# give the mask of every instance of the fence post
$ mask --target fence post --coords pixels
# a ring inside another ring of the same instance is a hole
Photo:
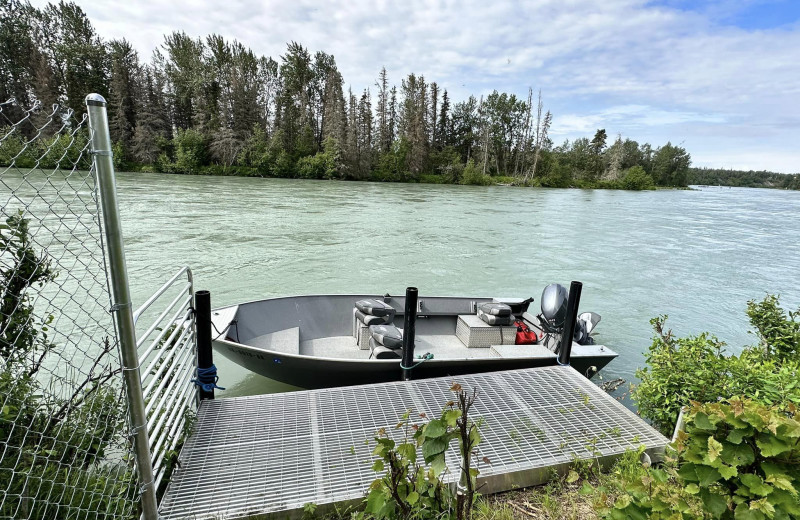
[[[127,397],[137,471],[141,485],[141,499],[142,515],[145,520],[158,520],[157,507],[144,401],[140,374],[132,307],[116,193],[115,179],[105,99],[100,94],[90,94],[86,98],[92,155],[97,177],[111,286],[112,306],[118,331],[123,375]]]

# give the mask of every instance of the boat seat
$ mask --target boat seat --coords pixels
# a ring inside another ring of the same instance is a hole
[[[366,314],[356,308],[355,313],[356,319],[364,325],[368,327],[373,325],[390,324],[393,322],[393,315],[378,316]]]
[[[401,359],[401,355],[402,349],[391,349],[384,346],[378,345],[374,339],[370,338],[369,343],[370,348],[371,352],[371,358],[376,359]]]
[[[293,327],[256,337],[244,343],[248,345],[262,349],[279,352],[287,354],[299,354],[300,346],[300,338],[299,327]]]
[[[486,302],[479,305],[478,310],[482,312],[487,315],[503,317],[510,317],[512,313],[511,307],[503,303],[495,302],[490,303]]]
[[[371,338],[379,345],[394,350],[402,348],[403,344],[402,334],[396,326],[392,325],[375,325],[369,327]]]
[[[510,308],[506,307],[508,310],[508,314],[503,315],[493,314],[486,313],[483,308],[478,308],[477,315],[483,322],[493,326],[509,326],[513,324],[515,320],[514,316],[510,314]]]
[[[367,315],[383,317],[388,316],[394,317],[396,310],[390,305],[382,301],[375,299],[364,299],[356,302],[355,305],[358,310]]]
[[[369,345],[368,341],[370,337],[369,328],[372,325],[390,325],[393,323],[394,315],[378,316],[374,316],[364,313],[356,308],[353,308],[353,335],[356,340],[356,344],[360,350],[369,350]]]

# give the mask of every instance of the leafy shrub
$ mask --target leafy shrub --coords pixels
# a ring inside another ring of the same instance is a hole
[[[686,431],[681,431],[674,445],[677,456],[662,469],[647,469],[637,475],[629,475],[623,481],[627,493],[619,497],[612,508],[605,511],[607,517],[615,519],[643,518],[658,519],[687,519],[704,518],[730,520],[800,519],[800,500],[797,495],[800,484],[800,414],[796,405],[768,407],[750,400],[734,398],[720,403],[693,403],[687,417]]]
[[[426,184],[446,184],[447,180],[442,175],[430,174],[421,174],[419,177],[419,183]]]
[[[670,459],[661,467],[645,467],[639,460],[640,452],[629,451],[618,460],[604,486],[595,489],[590,487],[584,491],[595,495],[596,508],[604,518],[616,520],[648,519],[653,520],[665,520],[700,519],[706,517],[702,503],[698,496],[689,492],[686,488],[678,472],[677,459]],[[611,499],[610,505],[607,498]]]
[[[79,510],[81,518],[113,518],[123,516],[135,492],[131,467],[108,464],[104,457],[118,443],[117,433],[124,430],[124,405],[120,405],[121,389],[108,383],[120,370],[102,366],[101,359],[115,352],[107,339],[93,366],[87,367],[74,385],[64,385],[65,395],[54,399],[38,375],[49,354],[55,347],[47,334],[54,317],[36,318],[31,293],[56,278],[47,254],[38,254],[29,235],[28,220],[20,213],[7,217],[0,229],[0,250],[5,252],[5,262],[0,272],[0,371],[0,438],[4,447],[0,462],[0,480],[3,484],[4,499],[0,507],[0,517],[53,518],[73,518]]]
[[[338,143],[334,138],[329,137],[325,140],[323,151],[311,156],[306,156],[299,159],[296,166],[298,174],[301,178],[318,179],[332,179],[341,177],[340,173],[343,169],[341,163],[341,155]]]
[[[284,150],[280,150],[277,155],[272,172],[274,176],[285,178],[290,178],[294,177],[295,167],[295,163],[289,154]]]
[[[494,182],[498,184],[513,184],[517,182],[516,178],[512,176],[495,176],[494,178]]]
[[[655,183],[653,179],[642,167],[637,165],[626,170],[623,176],[619,181],[619,186],[625,190],[647,190],[654,189]]]
[[[561,188],[567,188],[571,186],[573,177],[572,169],[568,164],[562,161],[554,161],[549,170],[543,175],[537,179],[542,187]]]
[[[74,168],[83,169],[88,169],[92,161],[86,149],[88,142],[88,134],[86,129],[82,128],[72,134],[67,133],[57,134],[48,138],[39,138],[32,146],[31,154],[35,155],[39,167],[47,169],[61,169],[70,170]]]
[[[765,518],[800,518],[800,502],[797,495],[800,481],[800,414],[795,405],[767,407],[750,400],[732,399],[728,402],[703,404],[694,403],[688,415],[686,431],[680,434],[675,446],[682,461],[679,472],[690,493],[698,494],[711,517],[761,520]]]
[[[326,177],[326,173],[328,170],[327,160],[323,153],[317,153],[316,155],[303,157],[298,160],[296,166],[299,177],[309,179],[322,179]]]
[[[377,168],[371,172],[371,179],[376,181],[391,182],[401,181],[410,177],[410,175],[406,168],[407,158],[409,151],[409,146],[408,142],[405,138],[401,138],[393,143],[389,151],[380,155],[378,161]]]
[[[775,356],[781,360],[796,359],[800,354],[800,310],[786,312],[780,306],[778,297],[768,294],[762,302],[749,301],[747,308],[748,317],[755,328],[762,348],[767,356]]]
[[[208,147],[206,139],[200,132],[192,129],[178,130],[173,140],[175,151],[175,161],[172,168],[175,173],[193,174],[198,172],[201,166],[207,164],[208,158]]]
[[[271,151],[269,142],[265,132],[259,125],[254,125],[253,132],[245,141],[237,157],[237,163],[242,166],[246,166],[256,169],[261,174],[267,175],[273,170],[275,156]]]
[[[453,511],[453,497],[449,488],[442,479],[446,470],[445,453],[453,439],[458,441],[461,458],[461,484],[465,492],[458,494],[455,509],[458,520],[469,520],[472,510],[478,469],[472,466],[476,448],[481,439],[478,425],[470,419],[469,412],[477,396],[476,390],[469,396],[457,382],[450,389],[457,394],[455,401],[448,402],[438,418],[419,426],[410,422],[410,412],[405,413],[396,428],[403,429],[404,435],[400,443],[390,439],[384,429],[378,432],[374,454],[378,457],[372,466],[375,472],[386,472],[371,484],[366,500],[366,512],[378,519],[389,518],[412,518],[427,519],[441,518]],[[417,448],[421,451],[426,466],[417,463]],[[425,413],[420,413],[420,419],[426,419]]]
[[[112,144],[112,151],[113,165],[116,171],[122,171],[125,169],[126,161],[126,153],[122,143],[117,141]]]
[[[465,185],[472,185],[487,186],[495,184],[495,183],[492,177],[483,173],[471,158],[467,163],[463,171],[461,183]]]
[[[453,162],[440,168],[441,176],[446,183],[455,184],[460,184],[462,180],[465,164],[460,161],[460,158],[457,157]]]
[[[29,144],[15,131],[10,127],[0,127],[0,158],[0,166],[9,166],[13,163],[19,168],[31,168],[35,166],[37,155],[34,143]]]
[[[747,348],[739,355],[726,355],[724,343],[708,333],[684,338],[676,338],[664,328],[666,316],[651,319],[656,334],[646,356],[648,367],[638,370],[636,375],[641,381],[633,391],[633,397],[642,416],[650,420],[665,434],[671,433],[681,407],[688,405],[691,401],[712,402],[745,394],[766,405],[800,404],[800,360],[797,355],[787,356],[797,349],[796,331],[797,323],[786,317],[774,297],[768,296],[762,303],[749,302],[748,309],[752,325],[758,332],[764,346]],[[786,353],[787,357],[781,357],[780,353]]]

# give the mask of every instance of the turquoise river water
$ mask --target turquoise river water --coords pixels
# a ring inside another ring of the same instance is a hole
[[[604,379],[620,377],[632,381],[651,339],[650,318],[668,313],[670,326],[680,335],[709,330],[728,343],[732,352],[754,341],[745,316],[746,301],[779,292],[785,305],[795,308],[800,304],[800,193],[757,189],[703,188],[690,191],[637,192],[391,184],[207,177],[120,173],[117,180],[134,308],[183,265],[194,269],[196,289],[210,289],[214,307],[273,296],[315,293],[403,293],[407,286],[418,286],[421,295],[534,296],[536,309],[542,289],[548,283],[584,282],[581,310],[591,310],[603,315],[596,339],[621,353],[602,373]],[[251,373],[217,355],[224,397],[292,389]]]

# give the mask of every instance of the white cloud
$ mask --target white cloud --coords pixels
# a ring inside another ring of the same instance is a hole
[[[499,89],[526,96],[528,86],[542,89],[545,102],[555,115],[553,132],[574,138],[605,126],[610,136],[619,132],[641,141],[650,140],[654,145],[685,140],[694,158],[722,159],[722,150],[701,148],[705,140],[693,138],[711,132],[721,143],[734,127],[763,149],[759,159],[781,171],[800,171],[800,155],[795,144],[782,136],[800,134],[800,68],[796,62],[800,43],[800,25],[796,23],[778,29],[749,31],[715,22],[734,6],[727,0],[714,3],[714,8],[701,13],[653,6],[644,0],[566,0],[487,2],[482,0],[414,0],[393,3],[387,0],[223,2],[181,0],[169,3],[146,0],[126,2],[97,1],[79,2],[104,38],[128,38],[145,58],[163,41],[163,34],[180,29],[195,37],[215,32],[239,40],[257,52],[277,58],[290,40],[334,54],[345,79],[356,91],[373,85],[380,67],[386,66],[393,83],[413,71],[447,88],[455,99]],[[733,153],[743,165],[753,162]],[[737,134],[729,137],[732,147]]]
[[[713,114],[702,114],[690,112],[669,111],[645,105],[621,105],[599,111],[593,114],[566,114],[562,116],[554,116],[551,134],[555,136],[567,136],[576,134],[585,135],[593,132],[599,128],[613,128],[615,133],[624,133],[629,136],[636,136],[636,130],[647,127],[674,125],[681,123],[701,122],[714,123],[722,123],[726,120],[721,116]]]

